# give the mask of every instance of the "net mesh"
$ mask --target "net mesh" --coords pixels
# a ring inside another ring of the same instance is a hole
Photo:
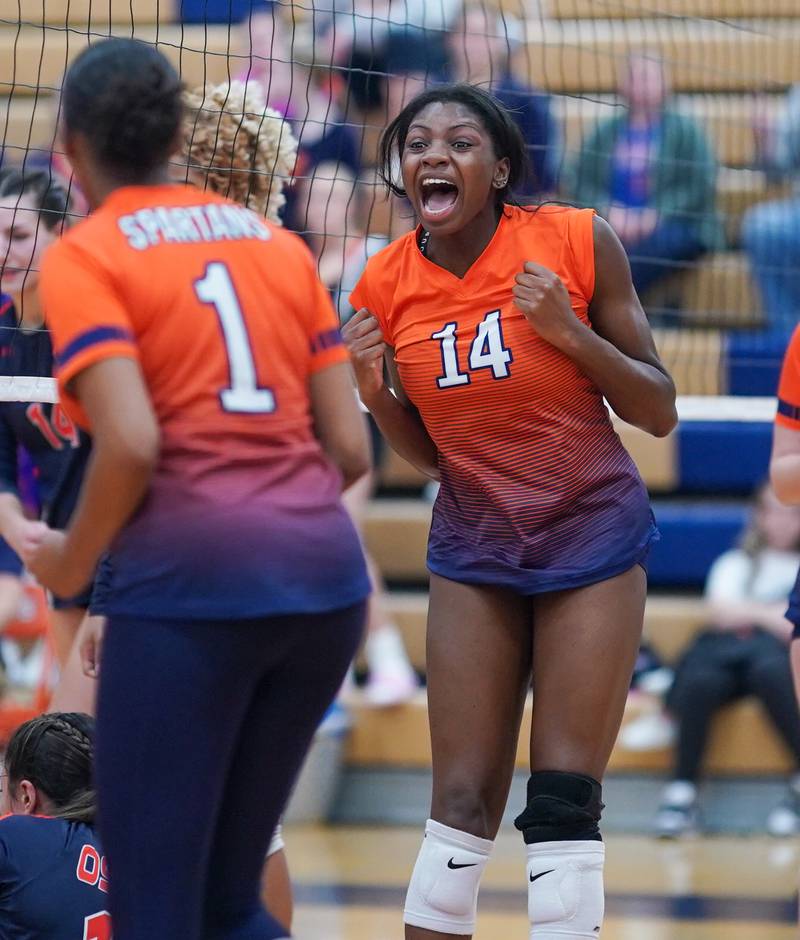
[[[378,140],[389,119],[418,91],[434,82],[460,78],[489,87],[513,110],[525,137],[535,174],[521,195],[533,200],[555,198],[595,206],[611,220],[625,244],[661,352],[683,395],[772,395],[786,341],[800,311],[800,197],[793,196],[800,173],[800,85],[800,16],[795,0],[520,0],[323,0],[319,3],[239,0],[0,0],[0,129],[3,163],[43,167],[70,181],[56,133],[59,85],[67,63],[89,43],[107,35],[131,36],[157,45],[176,65],[207,119],[227,109],[239,124],[255,119],[265,129],[272,119],[265,106],[286,117],[298,144],[296,162],[289,137],[273,136],[267,157],[247,160],[247,140],[206,139],[196,163],[215,158],[230,181],[231,196],[244,188],[259,207],[258,192],[276,197],[287,175],[295,178],[281,211],[286,225],[305,234],[342,315],[367,255],[413,225],[412,210],[399,199],[387,197],[377,180]],[[0,397],[50,400],[53,382],[6,375],[0,385]],[[229,89],[239,82],[247,83],[250,101],[242,104]],[[73,218],[86,210],[73,184]],[[667,102],[660,118],[654,118],[653,102],[661,96]]]

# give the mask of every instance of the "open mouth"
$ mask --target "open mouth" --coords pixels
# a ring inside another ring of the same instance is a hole
[[[422,207],[426,216],[432,218],[439,218],[449,213],[454,207],[459,195],[458,187],[450,181],[434,178],[429,178],[422,181],[421,188],[421,199]]]

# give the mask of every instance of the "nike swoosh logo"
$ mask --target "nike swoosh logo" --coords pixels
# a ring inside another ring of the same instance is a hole
[[[548,870],[535,875],[531,871],[530,876],[530,882],[533,883],[543,876],[553,872],[556,870]]]
[[[462,864],[454,862],[454,858],[452,858],[447,862],[447,867],[452,870],[456,870],[465,868],[470,867],[476,867],[478,863],[466,863]]]

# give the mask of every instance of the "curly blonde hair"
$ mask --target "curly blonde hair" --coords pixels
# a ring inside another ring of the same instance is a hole
[[[190,170],[200,174],[204,179],[205,188],[225,196],[278,223],[278,214],[286,201],[283,189],[291,182],[297,156],[297,142],[288,124],[279,113],[268,107],[262,89],[238,80],[214,86],[198,87],[185,93],[186,116],[184,128],[184,147]]]

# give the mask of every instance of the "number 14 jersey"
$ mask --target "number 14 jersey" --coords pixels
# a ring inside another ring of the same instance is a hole
[[[507,206],[489,245],[461,280],[424,257],[418,245],[419,232],[411,232],[371,258],[350,302],[357,308],[368,307],[379,320],[387,343],[392,346],[404,390],[417,409],[440,454],[441,489],[434,509],[427,562],[433,572],[457,581],[503,585],[526,594],[580,586],[614,576],[643,560],[656,533],[645,488],[631,459],[615,433],[600,391],[571,360],[537,334],[513,303],[512,288],[526,261],[536,261],[558,274],[567,289],[575,316],[590,326],[588,311],[594,290],[593,211],[546,205],[532,212]]]
[[[104,613],[170,618],[231,619],[333,610],[358,602],[370,591],[359,540],[340,501],[341,479],[313,432],[309,385],[313,373],[346,360],[332,303],[318,280],[310,253],[298,237],[266,223],[249,210],[189,186],[165,186],[121,188],[46,253],[41,286],[47,322],[53,333],[60,392],[67,409],[84,425],[89,422],[71,393],[71,380],[103,358],[126,357],[139,361],[161,431],[160,456],[147,497],[112,546]]]

